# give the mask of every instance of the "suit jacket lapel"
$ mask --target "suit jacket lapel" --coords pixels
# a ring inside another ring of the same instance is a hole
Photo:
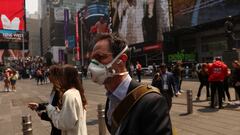
[[[130,85],[129,85],[127,93],[128,93],[140,85],[139,83],[134,80],[131,80]]]
[[[133,90],[141,84],[139,83],[134,80],[133,79],[130,83],[130,85],[129,85],[127,94]],[[119,134],[121,134],[122,131],[123,133],[122,129],[126,128],[124,127],[128,125],[124,123],[127,123],[127,121],[123,120],[123,124],[122,122],[119,127],[121,129],[117,129],[119,130]]]
[[[109,100],[108,97],[105,105],[105,122],[109,131],[111,132],[111,128],[109,124],[108,126],[107,110],[108,112],[109,106]],[[131,80],[130,85],[129,85],[127,93],[128,93],[140,85],[139,83],[134,80]]]

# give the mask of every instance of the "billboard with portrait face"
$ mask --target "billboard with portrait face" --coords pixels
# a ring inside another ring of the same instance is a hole
[[[0,0],[0,29],[15,30],[25,30],[25,18],[24,20],[25,13],[24,9],[25,5],[25,0]]]
[[[128,42],[130,45],[145,42],[155,42],[157,39],[157,30],[156,9],[156,0],[113,0],[111,3],[111,20],[113,32],[117,32],[121,34]]]
[[[109,9],[107,3],[93,3],[95,4],[91,4],[86,7],[85,8],[81,13],[81,16],[83,19],[85,26],[90,33],[103,33],[108,32],[109,12],[108,14]]]
[[[233,16],[240,15],[240,1],[238,0],[172,0],[173,10],[174,27],[177,29],[181,28],[185,28],[202,24],[218,20],[223,19],[229,16]]]

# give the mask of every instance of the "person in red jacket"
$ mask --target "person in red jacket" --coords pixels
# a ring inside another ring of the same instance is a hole
[[[214,97],[217,90],[218,92],[219,108],[219,109],[223,108],[222,103],[223,92],[224,80],[225,78],[228,74],[227,69],[229,68],[222,62],[220,57],[216,57],[214,62],[208,67],[209,75],[208,81],[210,82],[211,86],[211,107],[214,108]]]

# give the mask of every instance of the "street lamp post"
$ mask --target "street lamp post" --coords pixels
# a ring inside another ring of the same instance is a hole
[[[80,32],[81,36],[80,34],[81,42],[81,46],[80,44],[81,48],[81,65],[83,68],[84,64],[84,57],[83,50],[84,52],[83,47],[84,46],[83,43],[84,45],[83,38],[83,29],[82,16],[80,19],[80,29],[81,27]]]
[[[233,18],[230,16],[229,16],[226,21],[224,25],[225,29],[226,38],[227,42],[227,48],[223,53],[223,60],[227,66],[231,69],[233,68],[232,65],[232,61],[235,60],[239,60],[240,58],[240,50],[238,49],[238,45],[236,44],[238,39],[236,39],[234,31]]]
[[[80,55],[79,40],[79,25],[78,27],[79,19],[79,12],[77,12],[75,19],[75,24],[76,22],[75,26],[76,24],[75,30],[76,28],[76,37],[75,35],[76,41],[76,60],[78,63],[80,59],[79,55]],[[77,65],[79,64],[77,63],[76,63]]]
[[[227,20],[224,25],[225,25],[225,30],[227,38],[227,46],[228,50],[232,50],[234,47],[235,49],[234,40],[233,25],[232,21],[232,17],[230,15]]]
[[[24,48],[25,44],[24,41],[25,43],[24,39],[25,41],[24,34],[24,30],[22,30],[22,37],[23,35],[22,40],[23,38],[22,43],[22,58],[24,58],[24,54],[25,46]]]

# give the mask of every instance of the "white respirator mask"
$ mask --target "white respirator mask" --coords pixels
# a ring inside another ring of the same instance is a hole
[[[91,74],[92,81],[98,84],[103,85],[104,81],[109,77],[112,77],[116,75],[125,75],[129,73],[127,72],[119,73],[115,73],[117,72],[113,69],[110,69],[115,61],[128,49],[128,46],[126,46],[110,63],[105,65],[100,63],[100,62],[95,59],[92,59],[89,65],[88,70]]]

